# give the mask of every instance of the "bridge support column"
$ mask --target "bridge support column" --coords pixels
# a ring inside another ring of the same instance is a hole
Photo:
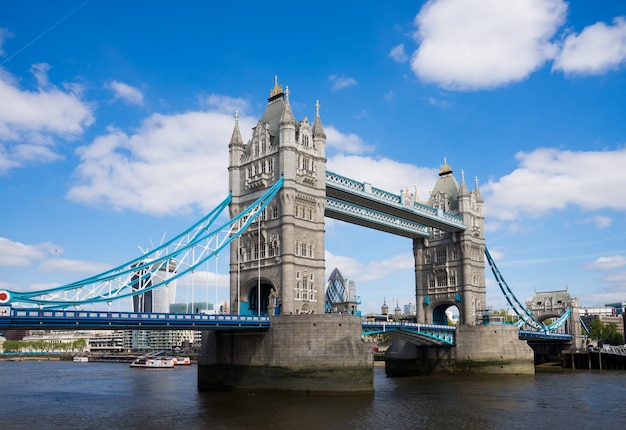
[[[457,328],[456,337],[456,345],[452,347],[435,347],[417,346],[395,338],[385,356],[386,368],[386,373],[391,376],[425,375],[435,372],[454,372],[508,374],[534,374],[534,356],[533,351],[525,341],[519,340],[517,327],[512,326],[481,326],[461,327]]]
[[[211,391],[229,389],[279,390],[309,392],[373,392],[373,359],[365,343],[361,341],[361,317],[342,315],[281,315],[271,318],[271,327],[267,332],[257,333],[233,331],[208,331],[203,334],[203,347],[198,363],[198,387],[200,391]]]

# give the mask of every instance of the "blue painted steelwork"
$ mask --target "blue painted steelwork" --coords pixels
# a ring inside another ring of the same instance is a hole
[[[569,334],[559,333],[541,332],[533,330],[519,330],[519,339],[524,340],[542,340],[565,341],[571,341],[573,337]]]
[[[0,329],[36,329],[40,328],[51,329],[130,329],[139,330],[143,329],[156,330],[227,330],[267,330],[270,326],[269,316],[188,314],[147,313],[70,310],[54,310],[20,309],[3,306],[0,310]]]
[[[428,228],[421,224],[412,221],[371,209],[345,201],[326,197],[325,215],[332,218],[354,223],[354,219],[360,220],[359,224],[379,230],[384,231],[398,235],[412,238],[429,236]]]
[[[392,216],[399,220],[403,220],[452,232],[464,231],[466,227],[461,216],[446,212],[438,208],[434,208],[408,199],[401,195],[397,195],[371,186],[370,184],[356,181],[326,170],[326,190],[327,198],[349,203]],[[332,218],[335,214],[331,212],[327,215]],[[358,217],[353,223],[360,224]]]
[[[569,309],[557,320],[548,326],[534,317],[531,312],[527,310],[515,296],[503,278],[487,248],[485,248],[485,255],[499,286],[507,301],[516,314],[520,319],[518,326],[520,328],[525,325],[536,332],[553,333],[558,329],[563,326],[569,316],[571,311]]]
[[[39,306],[44,309],[59,308],[112,301],[141,294],[164,285],[192,272],[209,259],[215,256],[239,236],[256,220],[283,185],[283,176],[276,183],[243,212],[216,228],[211,227],[231,201],[231,194],[216,208],[187,230],[153,250],[123,265],[87,279],[54,288],[31,292],[23,292],[0,290],[0,304],[23,303]]]
[[[379,321],[362,321],[362,335],[365,336],[386,333],[391,333],[395,332],[398,334],[404,333],[410,335],[421,344],[451,346],[455,346],[455,339],[456,327],[452,326],[411,323],[407,322]]]

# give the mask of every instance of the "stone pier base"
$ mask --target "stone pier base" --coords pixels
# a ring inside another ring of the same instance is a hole
[[[361,337],[361,318],[356,316],[338,315],[281,315],[271,318],[271,328],[266,332],[210,331],[203,333],[202,343],[203,347],[198,362],[198,387],[200,391],[209,391],[230,389],[279,390],[309,392],[373,392],[373,359]]]
[[[534,353],[525,341],[518,340],[518,328],[508,325],[484,325],[478,326],[456,328],[456,347],[420,347],[395,338],[385,357],[387,375],[394,376],[425,375],[435,372],[453,372],[534,375]]]

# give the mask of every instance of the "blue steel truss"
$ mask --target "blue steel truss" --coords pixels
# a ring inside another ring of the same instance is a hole
[[[526,331],[521,329],[525,326],[529,328],[536,333],[557,334],[556,331],[562,327],[567,321],[571,313],[571,309],[567,309],[567,311],[551,324],[546,326],[545,324],[534,317],[531,312],[526,309],[513,293],[503,278],[487,248],[485,246],[485,255],[493,274],[497,281],[499,286],[507,301],[513,310],[520,319],[517,324],[521,333]],[[571,335],[558,334],[560,335],[567,336],[571,339]]]
[[[402,236],[413,238],[418,237],[429,237],[428,228],[421,224],[405,219],[345,201],[327,197],[325,208],[325,215],[335,219],[356,223],[368,227]]]
[[[326,170],[326,192],[327,198],[335,199],[344,202],[348,202],[355,205],[392,216],[400,220],[404,220],[425,226],[437,228],[441,230],[453,232],[464,231],[466,227],[461,216],[453,214],[407,199],[403,196],[394,194],[374,187],[367,183],[359,182]],[[360,224],[357,216],[354,222]],[[332,218],[334,213],[327,215]]]
[[[454,326],[450,326],[401,322],[373,321],[362,321],[362,335],[366,336],[386,333],[394,335],[400,335],[406,340],[410,342],[422,345],[454,346],[456,329]]]
[[[123,265],[86,279],[54,288],[30,292],[23,292],[0,290],[0,304],[24,303],[28,305],[36,305],[43,309],[60,308],[112,301],[141,294],[167,284],[183,276],[192,272],[209,259],[218,254],[252,224],[278,192],[284,183],[282,175],[277,182],[245,210],[225,223],[214,228],[213,225],[231,201],[231,194],[212,211],[191,227],[169,241],[137,258]]]

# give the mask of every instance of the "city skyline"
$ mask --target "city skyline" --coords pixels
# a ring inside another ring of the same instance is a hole
[[[327,169],[397,194],[408,188],[426,201],[445,159],[459,182],[462,172],[470,190],[477,184],[485,201],[486,244],[509,286],[523,303],[536,292],[566,289],[588,307],[626,300],[626,192],[620,184],[626,179],[626,126],[623,101],[626,88],[626,5],[609,1],[520,0],[513,5],[491,0],[442,0],[361,4],[319,2],[312,6],[280,2],[268,5],[151,2],[151,7],[96,1],[32,1],[0,5],[0,194],[4,209],[0,215],[0,290],[37,290],[83,279],[130,260],[186,229],[228,194],[228,146],[237,114],[244,143],[260,117],[275,79],[289,88],[294,117],[314,119],[317,100],[327,139]],[[334,267],[356,284],[363,313],[378,312],[385,298],[401,305],[415,302],[412,241],[326,218],[326,281]],[[193,284],[196,297],[220,302],[228,298],[228,256],[221,255],[186,281],[179,281],[176,302],[184,300]],[[507,305],[487,267],[487,304],[498,310]]]

